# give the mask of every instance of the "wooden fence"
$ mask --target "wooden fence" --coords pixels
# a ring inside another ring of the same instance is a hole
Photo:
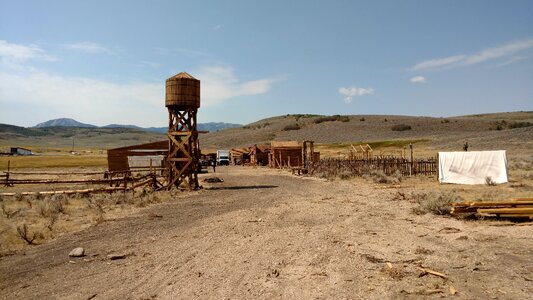
[[[137,175],[133,175],[131,170],[126,171],[102,172],[28,172],[4,171],[0,176],[0,183],[6,186],[23,185],[45,185],[49,188],[63,187],[63,190],[44,191],[34,192],[18,192],[20,193],[8,192],[0,193],[0,196],[14,196],[18,194],[26,195],[35,194],[49,195],[56,194],[85,194],[103,192],[125,191],[132,190],[139,187],[149,187],[157,189],[162,187],[161,179],[165,180],[160,173],[166,169],[159,167],[152,167],[148,168],[138,168],[134,171]],[[72,189],[72,186],[77,184],[86,185],[103,185],[104,187],[78,189]],[[70,189],[64,190],[66,184]],[[87,179],[86,175],[92,177]],[[77,175],[75,178],[71,177]]]
[[[391,175],[399,172],[402,176],[423,175],[432,176],[437,174],[437,162],[436,158],[419,159],[415,159],[411,162],[408,158],[385,156],[379,156],[367,159],[357,158],[324,158],[317,162],[311,164],[308,171],[313,175],[322,175],[328,177],[336,177],[339,175],[350,175],[361,176],[365,174],[369,174],[376,171],[381,171],[387,175]]]

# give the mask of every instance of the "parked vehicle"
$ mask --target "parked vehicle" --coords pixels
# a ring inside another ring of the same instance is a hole
[[[228,150],[217,150],[217,154],[216,161],[217,165],[229,165],[230,159],[230,151]]]

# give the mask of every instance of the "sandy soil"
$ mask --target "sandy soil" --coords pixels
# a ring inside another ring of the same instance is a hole
[[[396,188],[356,181],[326,181],[292,176],[275,170],[240,167],[219,167],[215,176],[225,179],[223,183],[204,184],[205,189],[172,201],[151,206],[127,217],[105,222],[76,233],[67,234],[47,244],[31,247],[24,252],[0,258],[0,299],[189,299],[193,298],[240,299],[260,298],[335,299],[395,299],[457,297],[463,299],[528,299],[533,293],[533,230],[531,226],[495,226],[486,222],[462,221],[447,217],[412,214],[413,203],[408,200],[395,200]],[[87,256],[80,258],[71,258],[67,255],[74,247],[85,247]],[[446,274],[446,278],[428,274],[422,277],[418,265]],[[123,259],[111,260],[108,255],[125,255]]]

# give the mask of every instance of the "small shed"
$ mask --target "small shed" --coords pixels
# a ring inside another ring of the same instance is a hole
[[[251,146],[250,155],[250,163],[253,165],[257,165],[264,166],[269,164],[269,159],[270,147],[266,145],[260,145],[258,146],[257,144],[252,147]]]
[[[33,155],[33,152],[29,149],[24,148],[20,147],[11,147],[10,150],[10,154],[16,156],[21,155],[19,156],[24,156]]]
[[[237,148],[231,149],[230,154],[231,164],[234,165],[243,165],[250,162],[250,148],[248,147],[245,147],[241,148]]]
[[[303,163],[302,152],[302,146],[296,141],[272,141],[269,156],[269,166],[275,168],[280,167],[301,167]]]
[[[151,163],[153,167],[163,167],[165,158],[168,155],[169,141],[167,140],[155,142],[130,146],[112,149],[107,149],[108,163],[108,168],[110,172],[125,171],[131,171],[136,169],[149,168]]]

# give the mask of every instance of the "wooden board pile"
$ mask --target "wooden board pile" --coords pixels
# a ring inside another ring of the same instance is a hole
[[[464,213],[475,213],[480,216],[510,218],[526,218],[533,219],[533,198],[515,198],[507,201],[497,201],[475,202],[471,202],[453,203],[451,212],[453,216]]]

